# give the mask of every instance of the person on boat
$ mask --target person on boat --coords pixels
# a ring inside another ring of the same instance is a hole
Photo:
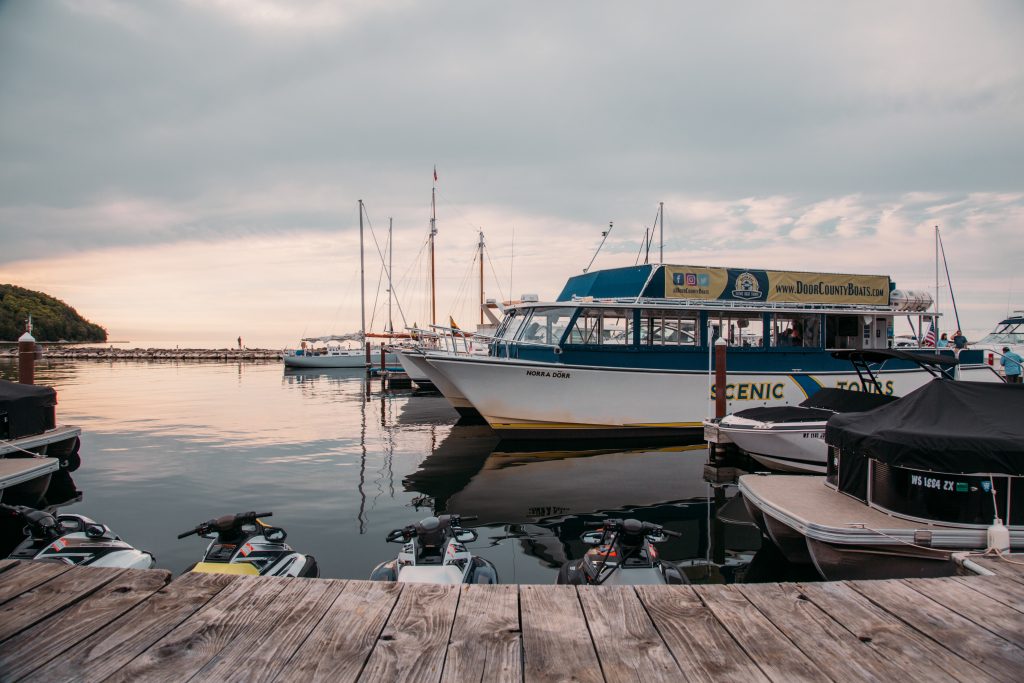
[[[961,330],[957,329],[952,340],[955,351],[956,356],[959,357],[959,352],[967,347],[967,341],[966,337],[962,334]]]
[[[1004,369],[1007,383],[1016,384],[1022,383],[1022,363],[1024,360],[1020,355],[1014,352],[1008,347],[1004,346],[1002,350],[1003,353],[1000,362]]]
[[[945,348],[949,346],[949,342],[947,333],[942,333],[937,345],[938,348]]]
[[[793,326],[792,333],[790,337],[790,342],[792,346],[801,347],[803,342],[802,331],[801,323],[797,322]]]

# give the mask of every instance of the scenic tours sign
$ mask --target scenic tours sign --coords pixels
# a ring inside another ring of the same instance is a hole
[[[839,304],[888,305],[890,288],[888,276],[819,273],[688,266],[665,266],[665,295],[669,298],[765,302]]]

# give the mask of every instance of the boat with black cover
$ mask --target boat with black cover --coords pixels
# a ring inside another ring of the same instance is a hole
[[[829,447],[828,473],[825,478],[778,475],[740,477],[739,485],[754,520],[792,562],[812,562],[824,578],[831,580],[945,576],[954,573],[953,551],[984,551],[1005,533],[1010,552],[1024,549],[1024,421],[1024,388],[1016,385],[973,382],[933,381],[900,400],[867,413],[838,414],[829,419],[825,439]]]

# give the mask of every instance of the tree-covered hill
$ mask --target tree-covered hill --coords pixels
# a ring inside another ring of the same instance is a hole
[[[37,341],[55,341],[62,340],[84,342],[103,342],[107,340],[107,331],[102,327],[86,320],[79,315],[76,310],[65,303],[44,293],[30,290],[8,284],[0,284],[0,341],[16,341],[24,332],[26,320],[31,313],[33,325],[32,333]]]

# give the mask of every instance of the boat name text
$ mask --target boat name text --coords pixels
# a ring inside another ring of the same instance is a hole
[[[536,377],[546,377],[558,379],[570,379],[570,373],[568,372],[556,370],[555,371],[539,370],[526,370],[526,375]]]

